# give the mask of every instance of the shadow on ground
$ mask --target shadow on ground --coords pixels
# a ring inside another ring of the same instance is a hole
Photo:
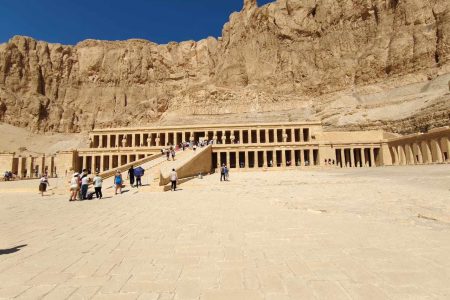
[[[25,244],[23,245],[17,246],[12,248],[6,249],[0,249],[0,255],[5,255],[14,253],[20,251],[20,248],[22,248],[28,245]]]

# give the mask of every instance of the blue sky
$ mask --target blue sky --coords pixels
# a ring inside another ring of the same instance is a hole
[[[123,40],[133,38],[143,38],[159,43],[166,43],[170,41],[198,40],[210,36],[220,37],[223,24],[227,21],[231,12],[241,10],[244,0],[0,0],[0,43],[5,42],[15,35],[25,35],[41,40],[66,44],[75,44],[83,39]],[[258,0],[259,6],[275,0]]]

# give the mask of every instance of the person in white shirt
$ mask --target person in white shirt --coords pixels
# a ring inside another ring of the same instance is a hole
[[[173,191],[177,190],[176,189],[176,188],[178,177],[176,172],[175,169],[172,169],[172,172],[170,173],[171,189]]]
[[[99,172],[97,172],[95,177],[94,177],[93,181],[96,197],[97,199],[101,199],[102,197],[102,179],[99,175]]]
[[[83,172],[83,174],[81,178],[81,200],[85,200],[87,199],[87,195],[89,182],[88,173],[86,169],[84,169]]]
[[[71,196],[69,200],[70,201],[76,201],[79,189],[79,173],[74,173],[74,174],[70,181],[69,180],[70,186],[70,190]]]
[[[44,196],[44,192],[46,191],[48,185],[50,185],[48,179],[46,175],[43,175],[40,180],[39,191],[41,192],[41,196]]]

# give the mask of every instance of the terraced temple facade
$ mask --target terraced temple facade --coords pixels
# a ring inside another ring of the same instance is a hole
[[[197,142],[205,140],[212,144],[212,168],[225,164],[232,169],[245,170],[263,168],[267,169],[321,166],[350,167],[372,167],[412,163],[431,163],[448,162],[450,129],[444,128],[425,134],[420,134],[404,137],[381,131],[334,132],[324,131],[320,122],[305,122],[301,123],[267,123],[220,125],[178,126],[131,128],[101,129],[90,132],[90,148],[57,154],[56,165],[64,169],[71,168],[76,170],[84,168],[94,170],[107,171],[152,155],[161,153],[161,149],[184,142]],[[406,161],[397,157],[402,141],[408,141],[412,139],[420,139],[422,145],[420,159]],[[428,147],[434,156],[427,153]],[[438,139],[440,147],[436,147]]]
[[[130,128],[96,129],[90,133],[90,148],[75,149],[59,152],[53,156],[35,158],[17,156],[13,153],[0,154],[0,167],[6,170],[11,170],[21,178],[30,178],[47,171],[52,176],[63,176],[75,170],[87,169],[93,171],[105,172],[161,153],[162,149],[185,142],[195,143],[207,140],[212,146],[211,157],[212,169],[218,168],[223,164],[236,170],[295,168],[320,166],[335,167],[370,167],[415,164],[448,163],[450,159],[450,127],[445,127],[432,130],[427,133],[421,133],[405,136],[379,131],[354,131],[350,132],[332,131],[324,131],[321,122],[305,122],[301,123],[261,123],[247,124],[180,126]]]

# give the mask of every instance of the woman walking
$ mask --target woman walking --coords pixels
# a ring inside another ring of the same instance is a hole
[[[79,173],[74,173],[74,174],[70,181],[69,180],[70,186],[70,197],[69,201],[77,201],[78,194],[79,190]]]
[[[41,191],[41,196],[44,196],[44,192],[46,192],[47,186],[50,185],[48,180],[47,175],[43,175],[40,180],[39,189],[40,193]]]
[[[115,195],[117,195],[118,189],[120,194],[122,193],[122,185],[123,181],[122,176],[119,170],[118,169],[114,178],[115,190]]]

